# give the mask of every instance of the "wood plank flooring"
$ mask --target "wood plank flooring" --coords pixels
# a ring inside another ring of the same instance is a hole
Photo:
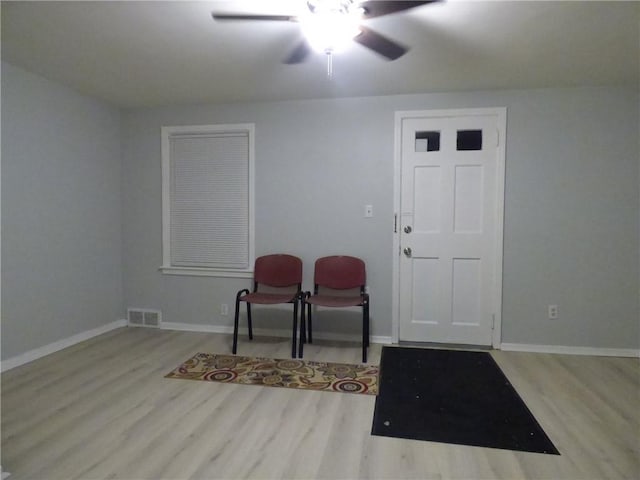
[[[122,328],[2,374],[2,467],[16,479],[271,479],[335,479],[640,479],[640,364],[638,359],[521,353],[496,351],[491,353],[561,453],[557,456],[370,436],[375,399],[368,396],[167,379],[163,376],[196,352],[229,353],[232,339],[227,335],[167,331],[138,328]],[[318,342],[305,348],[305,359],[359,363],[360,349],[357,344]],[[238,353],[284,359],[291,353],[288,339],[256,338],[251,342],[241,336]],[[370,364],[379,362],[381,345],[371,345]]]

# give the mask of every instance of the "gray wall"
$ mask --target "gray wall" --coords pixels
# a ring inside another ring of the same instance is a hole
[[[161,257],[160,126],[165,125],[252,122],[256,123],[256,232],[257,254],[280,251],[299,255],[305,263],[305,287],[311,288],[313,259],[333,253],[355,254],[366,260],[372,296],[372,334],[382,336],[392,335],[391,318],[394,112],[399,110],[504,106],[508,107],[504,257],[503,342],[515,343],[622,348],[640,347],[638,294],[639,212],[638,91],[633,89],[579,88],[524,91],[484,92],[225,105],[188,106],[127,111],[123,120],[124,278],[125,305],[162,309],[165,321],[230,326],[232,318],[219,316],[219,303],[232,304],[235,292],[249,283],[243,280],[169,276],[158,273]],[[560,320],[550,321],[546,319],[548,303],[560,305]],[[328,331],[345,331],[335,316],[324,325]],[[374,218],[363,219],[364,204],[373,204]],[[286,328],[286,317],[282,317],[279,327]]]
[[[256,254],[279,251],[297,254],[305,261],[305,287],[311,287],[313,259],[328,253],[356,254],[366,259],[372,296],[373,335],[391,336],[394,111],[401,110],[506,106],[508,110],[504,256],[503,342],[516,343],[640,349],[639,278],[639,91],[619,88],[582,88],[399,96],[249,104],[188,106],[120,111],[4,63],[2,71],[2,354],[5,359],[122,318],[126,307],[160,308],[166,321],[208,326],[231,326],[232,316],[219,316],[219,303],[232,304],[236,290],[249,284],[246,280],[162,275],[158,269],[161,263],[161,206],[160,125],[252,122],[256,124]],[[352,332],[336,314],[316,328],[332,332]],[[560,320],[546,320],[546,305],[560,305]],[[288,312],[275,311],[276,327],[288,328]],[[374,218],[363,219],[364,204],[373,204]]]
[[[2,72],[2,358],[5,359],[123,318],[121,251],[121,175],[120,112],[97,101],[81,96],[65,88],[3,62]]]
[[[509,110],[506,196],[503,331],[503,341],[538,344],[638,348],[640,341],[638,262],[640,247],[638,217],[639,193],[638,111],[640,104],[637,92],[601,89],[548,91],[526,96]],[[561,317],[556,321],[546,320],[546,304],[559,304]]]

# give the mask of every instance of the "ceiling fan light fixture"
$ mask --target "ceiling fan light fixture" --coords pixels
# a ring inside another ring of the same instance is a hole
[[[315,50],[324,53],[341,51],[348,45],[350,41],[361,33],[359,25],[361,18],[361,13],[359,9],[349,9],[350,2],[333,2],[331,7],[329,3],[311,4],[309,13],[300,18],[301,29],[310,46]]]

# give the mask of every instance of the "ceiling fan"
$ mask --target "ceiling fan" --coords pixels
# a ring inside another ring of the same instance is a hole
[[[409,1],[399,0],[376,0],[368,1],[346,0],[306,0],[307,10],[298,15],[285,15],[222,13],[211,12],[215,21],[274,21],[295,22],[300,24],[305,37],[284,60],[284,64],[296,64],[304,62],[314,49],[329,55],[328,73],[331,77],[331,55],[352,40],[389,60],[395,60],[407,52],[408,48],[362,25],[362,21],[403,11],[440,0]]]

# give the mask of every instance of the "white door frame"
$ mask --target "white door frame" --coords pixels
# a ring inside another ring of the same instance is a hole
[[[496,213],[495,247],[495,266],[494,270],[492,308],[494,313],[492,343],[493,348],[499,349],[501,345],[502,298],[503,237],[504,215],[504,209],[506,141],[506,107],[480,108],[408,111],[395,111],[394,140],[394,220],[393,253],[392,306],[392,343],[399,343],[400,321],[399,289],[400,281],[400,224],[402,151],[401,144],[402,123],[404,119],[417,118],[430,118],[459,116],[492,115],[497,116],[498,140],[496,167],[496,193],[495,203]]]

